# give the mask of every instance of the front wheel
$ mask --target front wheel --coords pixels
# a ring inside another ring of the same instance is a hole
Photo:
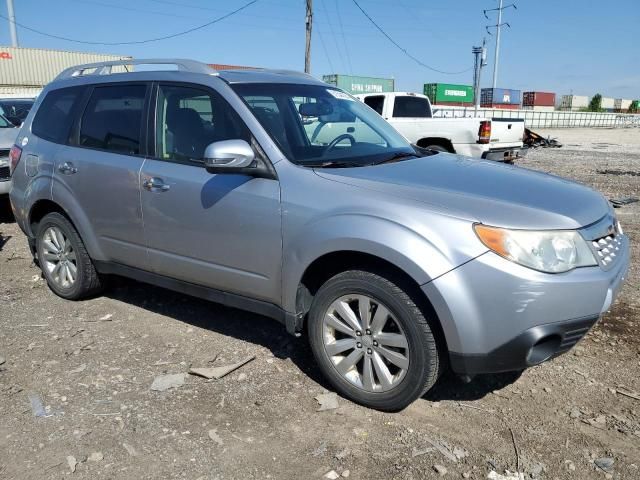
[[[371,272],[354,270],[341,273],[328,280],[318,291],[314,299],[309,313],[308,333],[311,347],[321,370],[337,391],[356,402],[369,407],[386,411],[396,411],[402,409],[421,396],[435,384],[440,370],[440,359],[435,339],[429,324],[423,313],[408,294],[396,284],[386,278]]]

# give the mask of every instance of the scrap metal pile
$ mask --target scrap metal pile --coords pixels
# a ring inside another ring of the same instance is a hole
[[[525,128],[525,133],[523,141],[524,145],[530,148],[536,148],[540,147],[545,148],[559,148],[563,146],[557,139],[549,137],[546,138],[539,134],[538,134],[527,128]]]

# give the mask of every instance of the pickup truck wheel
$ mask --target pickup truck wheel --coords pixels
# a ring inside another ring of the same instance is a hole
[[[46,215],[39,223],[36,238],[36,246],[39,265],[49,286],[54,293],[63,298],[73,300],[85,298],[96,293],[101,290],[102,286],[101,280],[93,264],[77,231],[67,218],[59,213],[55,212]]]
[[[450,153],[448,149],[447,148],[440,145],[430,145],[428,146],[422,148],[424,148],[435,151],[441,152]]]
[[[439,375],[440,359],[435,339],[428,322],[423,313],[405,291],[388,279],[371,272],[354,270],[341,273],[328,280],[318,291],[314,298],[308,317],[308,332],[311,348],[322,372],[339,393],[362,405],[385,411],[396,411],[402,409],[421,396],[434,385]]]

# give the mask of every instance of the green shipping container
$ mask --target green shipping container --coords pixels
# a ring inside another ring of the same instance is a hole
[[[323,75],[322,80],[327,83],[335,86],[352,94],[372,93],[393,92],[394,90],[394,79],[390,79],[370,77],[334,74],[332,75]]]
[[[447,84],[441,83],[430,83],[428,84],[424,84],[424,88],[423,92],[430,100],[434,104],[443,103],[452,104],[450,103],[472,104],[474,99],[473,87],[468,85]]]

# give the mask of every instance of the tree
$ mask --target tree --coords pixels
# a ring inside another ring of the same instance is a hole
[[[601,105],[602,101],[602,97],[601,94],[597,93],[591,99],[588,107],[588,111],[595,112],[599,112],[602,110]]]
[[[640,100],[634,100],[629,107],[627,113],[639,113],[640,111]]]

